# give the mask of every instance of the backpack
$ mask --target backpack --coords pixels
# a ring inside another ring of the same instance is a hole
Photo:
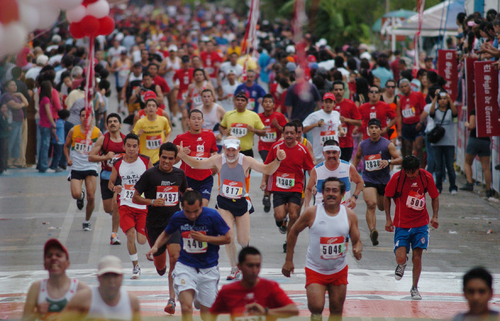
[[[401,188],[399,191],[399,183],[402,175],[400,173],[400,177],[399,175],[396,188],[396,191],[393,197],[393,199],[395,199],[401,197],[402,191],[406,178],[406,174],[405,172],[403,182],[401,186]],[[423,175],[425,178],[427,184],[424,184],[422,177],[422,173],[419,169],[419,177],[423,186],[424,186],[424,194],[428,193],[427,192],[427,188],[429,184],[429,182],[427,177],[425,174]]]

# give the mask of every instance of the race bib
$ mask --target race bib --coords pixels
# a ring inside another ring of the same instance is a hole
[[[247,109],[254,110],[255,108],[255,99],[251,98],[249,98],[248,107]]]
[[[146,148],[150,150],[159,149],[162,143],[161,135],[155,135],[157,136],[149,135],[147,136],[146,137]]]
[[[197,145],[197,152],[204,152],[204,145],[203,144],[201,145]]]
[[[187,91],[185,92],[184,92],[181,94],[182,100],[186,100],[188,93],[188,91]]]
[[[327,260],[331,260],[340,258],[344,256],[346,251],[346,244],[343,236],[338,237],[320,237],[320,251],[321,259]]]
[[[120,154],[115,154],[115,156],[113,158],[106,161],[107,166],[112,167],[113,167],[117,160],[123,156],[125,154],[123,153],[118,153]]]
[[[197,160],[204,160],[209,158],[210,156],[208,152],[193,152],[195,151],[191,152],[189,156],[190,156],[196,159]]]
[[[234,136],[240,138],[246,136],[248,132],[247,124],[237,123],[231,125],[231,129],[230,131],[232,136]]]
[[[215,69],[211,67],[206,67],[208,68],[205,68],[208,74],[211,75],[214,73]]]
[[[186,232],[182,232],[183,248],[187,253],[194,254],[198,254],[207,253],[208,243],[206,242],[197,241],[192,238],[191,237],[191,231],[184,231]],[[206,231],[199,231],[203,234],[206,235]]]
[[[377,118],[376,111],[372,111],[374,112],[370,112],[370,119],[374,119],[375,118],[376,119]]]
[[[79,138],[75,138],[75,141],[74,150],[79,153],[85,155],[89,154],[93,146],[92,140],[90,140]]]
[[[124,183],[122,192],[121,194],[122,200],[132,201],[135,189],[134,190],[134,185],[129,185],[125,184]]]
[[[202,105],[203,104],[202,99],[203,98],[199,95],[197,95],[193,97],[193,104],[196,106]]]
[[[415,109],[414,107],[410,107],[410,108],[402,110],[402,114],[404,118],[410,118],[415,116]]]
[[[277,129],[275,128],[267,128],[266,131],[266,135],[260,137],[261,141],[264,142],[269,143],[276,142],[277,138]]]
[[[232,105],[233,103],[233,95],[231,94],[229,95],[228,96],[228,97],[226,101],[227,101],[227,103]]]
[[[189,85],[190,81],[189,80],[189,76],[185,76],[184,75],[183,80],[184,85]],[[184,95],[183,98],[185,99]]]
[[[158,186],[157,189],[156,198],[161,198],[165,199],[165,205],[163,206],[176,206],[178,203],[179,199],[179,195],[178,186]]]
[[[368,171],[374,171],[382,169],[380,168],[381,154],[373,154],[375,155],[371,155],[365,156],[365,170]]]
[[[321,131],[320,133],[321,145],[323,145],[326,141],[331,140],[335,140],[335,136],[336,132],[334,131]]]
[[[233,199],[241,199],[242,195],[243,187],[243,182],[238,182],[225,179],[224,179],[222,187],[222,196]]]
[[[420,194],[414,191],[410,191],[407,198],[406,205],[409,208],[419,211],[423,210],[425,206],[425,194]]]
[[[276,185],[278,188],[285,189],[290,189],[294,187],[295,183],[295,174],[283,173],[279,173],[279,171],[276,175]]]
[[[348,127],[346,126],[344,127],[343,125],[342,128],[345,134],[349,133],[348,132]]]

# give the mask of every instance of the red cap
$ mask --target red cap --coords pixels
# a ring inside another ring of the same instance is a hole
[[[144,101],[146,102],[151,99],[156,99],[157,97],[156,93],[152,91],[147,91],[146,93],[145,91],[144,97]]]
[[[316,57],[313,55],[308,55],[307,57],[307,61],[310,62],[317,62]]]
[[[334,94],[328,92],[324,94],[323,99],[323,100],[330,99],[334,101],[336,100]]]
[[[53,238],[46,241],[46,242],[44,246],[44,256],[45,256],[49,248],[53,247],[57,247],[67,254],[66,255],[68,260],[69,258],[69,254],[66,248],[58,239]]]

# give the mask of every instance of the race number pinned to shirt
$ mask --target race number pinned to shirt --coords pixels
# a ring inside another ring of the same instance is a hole
[[[134,190],[134,185],[132,185],[124,184],[123,189],[121,194],[122,200],[131,201],[133,197],[135,189]]]
[[[207,242],[203,242],[194,240],[191,236],[191,231],[184,231],[186,232],[182,232],[183,248],[187,253],[194,254],[200,254],[205,253],[207,252],[208,244]],[[199,232],[205,235],[206,235],[206,231],[201,231]]]
[[[196,106],[202,105],[203,104],[201,95],[195,95],[193,98],[193,104]]]
[[[161,135],[150,135],[146,136],[146,148],[150,150],[159,149],[162,144],[162,142]]]
[[[279,171],[276,175],[276,185],[278,188],[285,189],[292,189],[295,184],[295,174],[285,173],[279,173]]]
[[[255,108],[255,99],[251,98],[250,97],[248,101],[248,105],[247,109],[252,110],[256,109]]]
[[[224,179],[222,187],[222,196],[233,199],[241,199],[242,195],[243,186],[243,182],[232,181],[227,179]]]
[[[402,110],[402,114],[404,118],[411,118],[415,116],[415,109],[414,107],[410,107]]]
[[[345,123],[341,125],[342,128],[345,134],[347,135],[348,131],[348,128],[347,123],[346,125]]]
[[[327,260],[331,260],[340,258],[344,256],[346,251],[346,245],[344,237],[340,236],[341,237],[320,237],[320,251],[321,259]]]
[[[178,186],[158,186],[157,189],[156,198],[161,198],[165,199],[165,205],[163,206],[175,206],[178,204],[179,198],[179,193]]]
[[[277,138],[277,129],[275,128],[266,128],[266,135],[260,137],[261,141],[264,142],[269,143],[276,142]]]
[[[115,166],[114,165],[118,160],[119,159],[125,154],[123,153],[118,153],[120,154],[115,154],[115,156],[113,158],[106,161],[107,165],[107,166],[111,167]]]
[[[93,146],[93,144],[92,140],[89,140],[77,137],[75,140],[74,150],[79,153],[85,155],[89,154]]]
[[[406,205],[409,208],[419,211],[423,210],[425,206],[425,194],[420,194],[414,191],[410,191],[407,198]]]
[[[247,124],[239,123],[234,123],[231,125],[231,129],[230,131],[232,136],[234,136],[240,138],[246,136],[248,132],[248,126]]]
[[[196,152],[192,151],[189,156],[190,156],[196,159],[197,160],[201,160],[208,159],[210,156],[211,155],[207,152]]]
[[[382,154],[375,154],[373,155],[369,155],[365,156],[365,170],[368,171],[373,171],[380,170],[380,161],[382,160],[381,155]]]
[[[186,100],[188,93],[188,91],[187,91],[185,92],[184,92],[181,94],[182,100]]]
[[[321,131],[320,133],[321,145],[323,145],[326,141],[331,140],[335,140],[335,136],[336,132],[334,131]]]
[[[371,111],[369,117],[370,115],[370,119],[374,119],[375,118],[376,119],[377,118],[376,111]]]

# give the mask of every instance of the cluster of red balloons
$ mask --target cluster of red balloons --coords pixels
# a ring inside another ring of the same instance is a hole
[[[70,23],[69,30],[72,36],[77,39],[87,37],[95,37],[99,35],[109,35],[114,30],[115,26],[114,20],[108,16],[110,10],[109,3],[105,0],[83,0],[82,4],[66,12],[66,18]]]

